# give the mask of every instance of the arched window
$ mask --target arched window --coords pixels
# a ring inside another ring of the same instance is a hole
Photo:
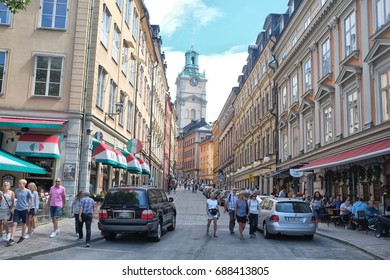
[[[196,113],[195,109],[192,109],[191,112],[191,120],[195,120],[196,118]]]

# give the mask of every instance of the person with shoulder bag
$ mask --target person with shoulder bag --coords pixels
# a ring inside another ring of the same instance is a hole
[[[251,238],[254,238],[257,230],[258,219],[259,203],[257,199],[256,198],[256,193],[251,194],[251,198],[248,203],[249,205],[249,224],[250,228],[249,229],[249,233]]]
[[[214,224],[214,237],[218,237],[217,234],[217,220],[219,219],[220,215],[220,214],[217,201],[215,198],[216,196],[214,192],[213,191],[210,195],[210,198],[207,200],[206,205],[207,220],[207,224],[206,235],[209,235],[209,230],[211,222],[212,220]]]
[[[13,212],[12,212],[14,205],[15,197],[14,192],[10,190],[10,182],[6,181],[3,183],[2,190],[3,190],[0,195],[0,241],[4,241],[5,242],[9,241],[11,235],[10,231],[9,224],[8,222],[13,220]],[[3,230],[4,227],[5,234],[3,235],[2,236]]]
[[[245,228],[249,211],[249,209],[248,204],[244,196],[244,192],[242,191],[241,191],[238,196],[235,209],[235,218],[236,218],[239,225],[240,240],[243,240],[243,232]]]

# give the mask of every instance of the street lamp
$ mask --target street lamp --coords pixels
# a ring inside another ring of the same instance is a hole
[[[105,115],[105,120],[106,122],[106,117],[108,116],[112,117],[112,116],[121,114],[124,110],[124,106],[123,101],[121,101],[116,103],[115,104],[115,112],[106,112]]]

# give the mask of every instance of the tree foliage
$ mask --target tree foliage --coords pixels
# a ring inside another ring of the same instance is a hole
[[[21,10],[26,10],[31,1],[32,0],[0,0],[0,2],[4,3],[10,10],[13,14],[14,14]]]

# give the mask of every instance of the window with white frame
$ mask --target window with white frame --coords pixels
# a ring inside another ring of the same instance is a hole
[[[127,131],[131,132],[133,121],[133,105],[131,101],[129,100],[127,103],[127,122],[126,127]]]
[[[322,78],[331,72],[331,57],[330,42],[329,38],[323,43],[322,44],[321,48],[322,52],[321,62],[322,64]]]
[[[298,81],[297,74],[295,74],[292,76],[291,83],[291,92],[292,104],[298,101]]]
[[[110,30],[111,18],[111,14],[108,9],[106,5],[104,3],[103,8],[102,24],[101,31],[101,37],[100,39],[103,45],[107,48],[108,46],[108,39]]]
[[[347,111],[348,113],[347,118],[348,130],[349,134],[352,134],[358,131],[359,127],[358,112],[358,94],[356,90],[353,91],[347,94]]]
[[[311,73],[311,59],[309,58],[304,64],[304,78],[305,88],[305,92],[311,89],[312,84]]]
[[[286,86],[283,86],[282,89],[282,112],[285,112],[287,109],[287,90]]]
[[[124,46],[122,48],[122,59],[121,70],[122,72],[126,77],[127,73],[127,67],[128,57],[127,59],[128,53],[128,48]]]
[[[136,9],[134,7],[133,13],[132,30],[132,35],[135,40],[137,40],[138,24],[138,13]]]
[[[381,92],[380,96],[381,100],[380,105],[382,107],[380,111],[381,115],[381,122],[390,120],[390,70],[386,70],[388,71],[383,72],[380,77],[380,86]]]
[[[297,157],[299,153],[299,129],[297,124],[294,124],[292,128],[292,157]]]
[[[283,153],[282,158],[283,156],[283,161],[286,161],[288,158],[288,138],[286,133],[284,132],[282,135],[282,151]]]
[[[0,49],[0,96],[4,95],[5,91],[5,80],[6,76],[7,58],[7,52],[5,51],[1,51]]]
[[[127,26],[130,26],[130,22],[131,10],[131,0],[126,0],[125,15],[125,22]]]
[[[116,103],[117,86],[113,80],[111,78],[110,82],[110,86],[109,103],[109,107],[108,112],[109,114],[113,114],[116,113],[115,103]]]
[[[120,31],[117,25],[115,24],[113,37],[112,52],[112,57],[114,61],[118,63],[119,57],[120,39]]]
[[[136,69],[135,60],[130,59],[132,60],[130,60],[129,75],[129,81],[134,87],[135,77],[135,73]]]
[[[0,3],[0,25],[10,25],[11,14],[10,10],[4,3]]]
[[[35,58],[35,67],[34,71],[35,75],[34,84],[33,95],[38,96],[42,96],[59,97],[61,88],[63,66],[63,62],[64,58],[62,56],[36,55]]]
[[[324,144],[328,144],[332,142],[333,140],[333,115],[332,108],[329,104],[328,106],[325,106],[323,110],[323,122],[324,126],[323,128],[324,140]]]
[[[103,108],[104,102],[105,83],[107,74],[106,70],[101,66],[99,66],[98,71],[98,83],[97,87],[96,104],[99,108]]]
[[[122,0],[116,0],[117,7],[118,7],[121,12],[122,9]]]
[[[346,57],[355,50],[356,50],[356,14],[354,10],[344,21],[345,50],[344,52]]]
[[[313,149],[313,119],[310,117],[305,119],[305,133],[306,147],[306,151],[309,151]]]
[[[377,30],[379,29],[385,24],[390,21],[390,1],[388,0],[376,0],[376,21],[377,27],[376,25]]]
[[[66,29],[68,8],[68,0],[42,0],[41,13],[41,18],[40,27],[44,28],[55,29]]]

